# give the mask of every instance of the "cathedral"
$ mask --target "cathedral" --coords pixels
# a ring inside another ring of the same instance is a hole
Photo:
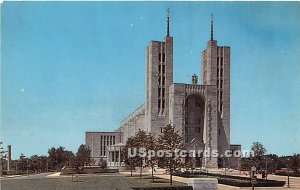
[[[204,150],[210,152],[216,149],[221,155],[227,150],[240,150],[240,145],[230,145],[230,46],[218,46],[213,34],[213,17],[211,17],[210,29],[211,33],[210,38],[207,43],[207,47],[202,51],[201,64],[201,81],[198,83],[198,76],[193,75],[190,84],[178,83],[173,83],[173,38],[170,33],[170,19],[167,15],[167,28],[166,35],[162,41],[150,41],[146,49],[145,58],[145,102],[122,121],[119,128],[114,132],[86,132],[86,144],[89,145],[92,151],[92,156],[96,161],[101,158],[108,160],[108,166],[118,161],[121,166],[120,153],[120,149],[125,144],[127,139],[132,136],[140,129],[154,134],[158,137],[163,131],[164,127],[170,124],[181,134],[187,147],[191,149]],[[218,157],[212,157],[210,156],[203,159],[201,165],[210,168],[218,168]],[[230,160],[231,168],[238,168],[237,160]]]

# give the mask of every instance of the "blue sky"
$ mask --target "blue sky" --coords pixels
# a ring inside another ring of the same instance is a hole
[[[141,2],[4,2],[1,6],[1,138],[5,146],[11,143],[13,150],[13,158],[17,158],[21,152],[28,156],[35,154],[46,155],[49,147],[61,145],[74,152],[79,145],[85,142],[85,131],[111,131],[118,127],[121,120],[144,101],[144,71],[145,47],[150,40],[160,40],[166,35],[166,9],[171,8],[171,34],[174,38],[174,82],[189,83],[193,73],[200,74],[200,54],[209,39],[210,13],[214,13],[215,23],[215,37],[219,45],[231,46],[231,143],[242,144],[244,149],[248,149],[253,141],[263,142],[269,153],[284,155],[300,152],[300,100],[299,96],[300,92],[300,3],[294,2]]]

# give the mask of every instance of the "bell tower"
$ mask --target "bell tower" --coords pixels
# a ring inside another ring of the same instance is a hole
[[[168,124],[169,108],[169,87],[173,82],[173,37],[170,36],[170,12],[168,8],[167,13],[167,28],[166,35],[162,41],[150,41],[146,49],[146,65],[145,70],[146,76],[145,85],[146,89],[145,96],[145,121],[146,131],[154,133],[158,135],[162,132],[162,128]]]

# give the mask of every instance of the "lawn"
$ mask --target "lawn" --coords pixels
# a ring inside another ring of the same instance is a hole
[[[72,178],[70,177],[53,178],[31,179],[17,179],[1,180],[1,189],[4,190],[130,190],[134,187],[146,187],[169,186],[169,180],[161,179],[155,179],[155,183],[152,183],[152,179],[149,177],[143,176],[141,180],[139,177],[135,177],[110,175],[81,175],[76,178],[76,182],[72,182]],[[173,186],[186,186],[186,184],[174,182]]]

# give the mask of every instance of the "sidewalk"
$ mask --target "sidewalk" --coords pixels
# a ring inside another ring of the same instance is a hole
[[[5,176],[1,176],[0,179],[11,178],[21,177],[25,175],[3,175]]]
[[[255,187],[256,190],[278,190],[291,189],[300,190],[300,178],[294,177],[292,178],[291,176],[290,181],[290,188],[287,188],[287,185],[283,187]],[[227,185],[219,184],[218,185],[218,190],[239,190],[237,189],[245,190],[250,190],[253,188],[249,187],[236,187]],[[288,177],[284,176],[268,175],[268,179],[275,180],[286,181]],[[188,184],[188,178],[181,177],[177,176],[173,176],[173,180],[179,182]],[[162,173],[164,172],[158,172],[160,173],[155,173],[154,176],[157,177],[165,179],[170,179],[170,176],[167,174]],[[242,173],[240,175],[239,172],[232,171],[234,172],[230,172],[226,173],[229,175],[236,176],[248,177]],[[220,173],[225,172],[221,170],[215,171],[209,172],[214,173]],[[143,175],[151,175],[151,172],[143,172]],[[126,175],[130,175],[130,172],[119,172]],[[139,172],[133,172],[134,175],[139,175]]]

